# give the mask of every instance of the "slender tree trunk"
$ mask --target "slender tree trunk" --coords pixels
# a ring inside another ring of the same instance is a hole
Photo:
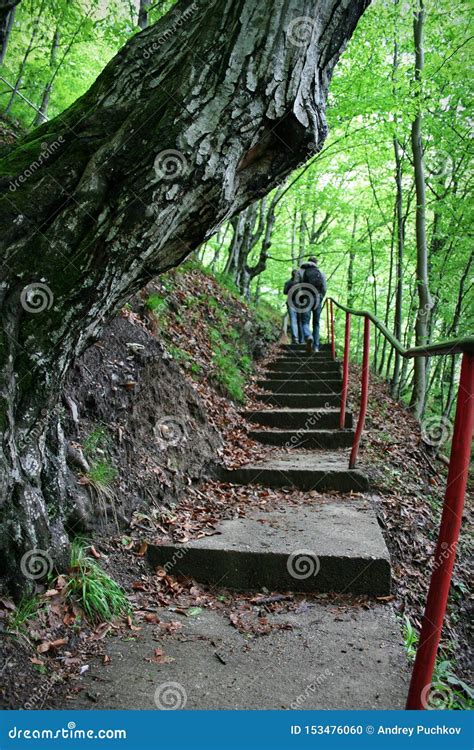
[[[355,238],[358,218],[357,213],[354,213],[350,248],[349,255],[349,260],[347,276],[347,307],[354,307],[354,272],[355,250]]]
[[[372,292],[372,303],[375,317],[378,317],[378,305],[377,284],[376,277],[375,258],[372,233],[372,229],[369,221],[367,218],[367,226],[369,241],[371,261],[371,276],[372,280],[371,284]],[[380,333],[376,327],[374,335],[374,345],[373,368],[376,373],[378,369],[378,359],[379,351]]]
[[[138,22],[138,26],[143,30],[148,27],[149,23],[148,16],[151,4],[151,0],[140,0],[139,5]]]
[[[0,204],[0,244],[4,261],[0,290],[2,324],[0,426],[0,490],[2,518],[0,528],[0,569],[20,573],[20,561],[24,552],[38,547],[60,560],[68,543],[64,525],[69,510],[65,440],[58,405],[65,374],[74,359],[128,299],[150,279],[176,265],[216,232],[221,224],[283,182],[292,170],[320,149],[326,135],[325,104],[332,71],[368,0],[291,0],[263,3],[258,0],[181,0],[157,23],[131,38],[84,95],[59,117],[43,124],[1,160],[4,194]],[[301,33],[300,17],[314,19],[309,33]]]
[[[41,125],[47,118],[47,114],[51,92],[55,76],[55,70],[60,37],[60,31],[58,26],[54,34],[51,46],[50,57],[50,64],[51,76],[44,88],[40,105],[34,121],[35,126]]]
[[[7,49],[9,38],[15,15],[16,7],[19,4],[20,0],[0,0],[0,64],[3,64]]]
[[[297,265],[300,266],[304,260],[306,247],[306,211],[304,207],[302,207],[300,213],[299,238],[299,242],[298,261]]]
[[[36,38],[45,3],[45,0],[43,0],[40,7],[37,17],[35,19],[30,37],[29,43],[22,59],[18,73],[17,79],[14,85],[14,87],[7,105],[5,109],[5,114],[9,115],[15,100],[16,96],[19,90],[23,80],[24,72]]]
[[[416,236],[417,256],[416,275],[418,295],[418,309],[415,327],[416,337],[416,345],[420,346],[428,341],[428,324],[431,307],[431,299],[429,290],[428,269],[428,253],[426,231],[426,194],[424,160],[422,138],[422,118],[420,101],[422,78],[424,67],[424,43],[423,39],[424,23],[424,7],[423,0],[416,0],[416,8],[414,16],[415,74],[416,91],[415,96],[418,101],[418,111],[411,128],[411,138],[414,167],[416,195]],[[422,414],[426,389],[426,358],[420,356],[414,360],[414,368],[413,391],[411,401],[411,406],[416,417],[420,418]]]
[[[261,202],[260,215],[258,229],[253,239],[252,246],[253,247],[264,231],[260,252],[256,263],[252,267],[247,263],[245,264],[243,278],[244,282],[241,288],[241,293],[250,301],[250,285],[253,279],[257,277],[260,279],[260,275],[266,268],[269,251],[272,243],[272,234],[275,222],[275,217],[276,207],[284,188],[281,188],[275,192],[265,216],[266,202],[264,198]],[[247,252],[247,259],[249,254]]]
[[[403,305],[403,288],[404,280],[403,276],[404,262],[404,253],[405,231],[403,209],[402,166],[400,152],[400,148],[397,136],[394,136],[393,142],[395,161],[396,200],[395,201],[397,253],[396,262],[396,287],[394,321],[394,335],[400,342],[402,333]],[[393,395],[397,392],[400,372],[400,355],[395,351],[395,358],[391,389]]]

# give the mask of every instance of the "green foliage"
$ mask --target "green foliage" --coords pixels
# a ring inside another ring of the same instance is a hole
[[[232,295],[239,296],[239,291],[237,286],[231,276],[225,273],[221,272],[216,272],[215,277],[221,286],[229,291]]]
[[[26,623],[31,619],[35,618],[39,611],[44,605],[39,596],[23,595],[14,611],[8,620],[8,630],[16,631],[17,630],[23,630]]]
[[[83,442],[83,448],[84,454],[88,457],[92,457],[96,456],[97,452],[102,449],[107,447],[110,442],[110,436],[106,427],[102,425],[98,425]]]
[[[405,242],[402,264],[402,343],[407,346],[414,344],[414,307],[412,301],[417,294],[414,180],[411,147],[411,125],[420,101],[420,87],[414,83],[413,7],[410,3],[374,0],[361,18],[353,36],[335,69],[328,100],[329,136],[319,154],[290,177],[287,192],[277,205],[270,254],[265,271],[253,281],[252,293],[259,293],[259,306],[267,300],[283,315],[286,303],[281,291],[292,269],[314,252],[327,276],[330,295],[341,302],[372,311],[394,331],[397,234],[395,218],[396,192],[394,138],[399,141]],[[472,92],[466,71],[470,69],[469,4],[463,0],[453,8],[446,0],[425,2],[425,69],[422,84],[423,143],[426,169],[429,284],[434,303],[431,313],[430,334],[432,341],[471,334],[474,327],[474,298],[472,244],[472,159],[467,140],[471,128]],[[426,415],[441,415],[446,409],[452,419],[453,405],[450,395],[451,365],[448,357],[439,366],[433,358],[428,374],[429,394],[426,405]],[[224,230],[206,243],[202,258],[219,273],[223,273],[234,232]],[[390,377],[395,358],[388,362],[388,349],[382,357],[382,341],[372,333],[372,352],[376,371]],[[362,325],[353,320],[352,355],[359,362],[362,352]],[[412,362],[403,374],[400,391],[403,400],[409,401],[412,390]],[[344,340],[344,314],[336,313],[336,340]],[[257,244],[249,257],[250,266],[255,262],[261,249]],[[398,46],[398,61],[394,68],[394,39]],[[322,339],[327,335],[325,315],[322,320]],[[456,361],[453,377],[457,380],[460,361]]]
[[[145,304],[148,309],[158,315],[166,314],[168,308],[168,304],[166,299],[162,296],[156,292],[152,292],[147,299]]]
[[[449,658],[442,650],[437,657],[432,679],[433,691],[439,690],[440,698],[441,702],[439,708],[449,708],[454,710],[474,709],[474,696],[472,690],[466,683],[456,676],[453,670],[453,659]],[[403,634],[405,650],[410,661],[414,661],[417,650],[419,636],[408,617],[404,614],[403,619]],[[445,705],[447,701],[450,705]]]
[[[113,482],[117,475],[116,469],[106,460],[100,460],[94,463],[87,475],[90,481],[103,488],[107,487]]]
[[[168,344],[167,348],[173,359],[179,363],[186,364],[188,368],[192,374],[198,376],[201,372],[201,368],[199,364],[193,360],[193,356],[183,349],[173,344]]]
[[[251,368],[251,360],[248,354],[242,354],[241,350],[236,346],[236,342],[229,333],[225,334],[221,328],[212,327],[210,330],[210,336],[213,353],[213,363],[215,370],[213,377],[216,383],[218,383],[222,390],[234,400],[240,403],[244,401],[245,397],[244,390],[246,382],[245,374],[249,372]],[[232,339],[232,344],[225,340],[225,337]]]
[[[25,61],[20,83],[22,95],[39,108],[46,83],[51,83],[51,90],[48,117],[51,118],[68,108],[76,99],[88,90],[104,67],[132,35],[139,31],[137,24],[137,11],[133,5],[110,0],[103,4],[96,0],[88,0],[84,3],[56,0],[44,3],[40,0],[23,0],[17,7],[2,72],[3,77],[13,86],[19,80],[22,64]],[[31,126],[36,115],[34,110],[22,97],[16,96],[9,112],[26,126]],[[153,23],[171,6],[172,2],[156,3],[149,20]],[[5,109],[9,104],[12,92],[3,82],[0,91],[0,108]],[[53,60],[51,54],[56,31],[59,31],[59,44]]]
[[[75,540],[72,545],[71,552],[71,563],[67,578],[67,596],[80,605],[88,619],[93,622],[110,621],[122,615],[130,615],[131,608],[124,591],[101,567],[94,559],[87,555],[87,548],[82,540]]]

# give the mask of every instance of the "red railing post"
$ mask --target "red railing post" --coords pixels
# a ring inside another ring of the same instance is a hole
[[[364,317],[364,342],[361,387],[361,396],[359,416],[353,444],[350,457],[349,468],[354,468],[356,463],[361,436],[364,428],[368,402],[369,368],[370,346],[370,318]]]
[[[336,356],[335,351],[335,342],[334,319],[334,308],[332,298],[330,301],[330,306],[331,328],[331,347],[332,357],[335,361]]]
[[[346,312],[345,333],[343,368],[343,376],[341,394],[341,401],[339,425],[342,430],[345,426],[345,421],[346,409],[348,386],[349,366],[350,342],[350,336],[351,318],[350,313]]]
[[[474,355],[464,354],[462,362],[446,491],[438,541],[435,552],[433,570],[423,618],[419,644],[414,665],[406,707],[407,709],[418,710],[426,708],[429,691],[444,619],[461,524],[470,457],[472,436],[474,427]]]
[[[327,332],[327,337],[328,343],[330,343],[331,337],[330,320],[329,305],[329,301],[327,301],[326,304]]]

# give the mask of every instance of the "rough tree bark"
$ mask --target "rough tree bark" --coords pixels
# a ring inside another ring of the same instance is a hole
[[[2,324],[0,427],[1,492],[0,563],[20,573],[19,561],[27,549],[40,548],[60,560],[68,543],[63,523],[67,505],[65,445],[58,405],[64,376],[74,358],[99,334],[102,325],[149,279],[180,263],[188,254],[216,232],[217,227],[284,180],[292,169],[320,149],[326,135],[325,102],[333,69],[369,0],[194,0],[181,0],[157,23],[133,37],[103,71],[89,91],[61,115],[38,128],[2,160],[3,198],[0,205],[0,232],[3,261],[0,297]]]

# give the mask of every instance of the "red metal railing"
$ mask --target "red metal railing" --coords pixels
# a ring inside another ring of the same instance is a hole
[[[354,468],[367,412],[369,383],[370,337],[370,321],[374,324],[402,357],[411,358],[422,356],[462,354],[461,375],[458,389],[456,410],[446,489],[438,539],[429,589],[423,617],[421,632],[406,705],[406,709],[425,709],[427,704],[427,697],[431,684],[446,608],[461,525],[468,474],[474,423],[474,336],[405,350],[401,344],[372,313],[346,307],[329,298],[327,306],[328,314],[328,338],[335,359],[334,305],[345,311],[346,319],[340,414],[340,426],[344,427],[349,377],[350,332],[351,314],[364,318],[364,336],[360,409],[350,459],[350,468]]]

